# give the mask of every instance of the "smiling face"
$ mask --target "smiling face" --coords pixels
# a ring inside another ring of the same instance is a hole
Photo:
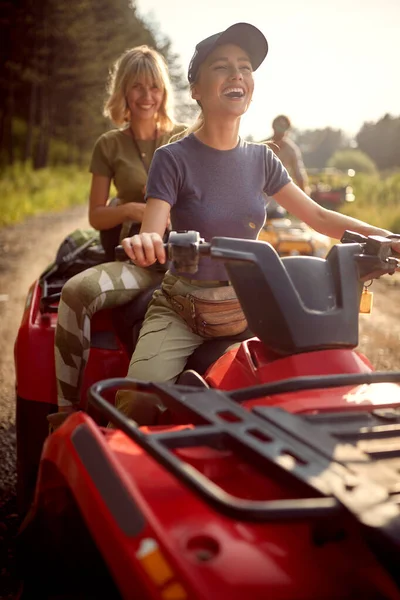
[[[253,94],[254,83],[250,59],[244,50],[234,44],[220,45],[210,54],[200,68],[197,80],[192,87],[192,97],[200,102],[204,115],[211,114],[228,114],[238,117],[247,111]]]
[[[140,78],[134,82],[126,96],[126,100],[129,110],[130,110],[131,120],[140,120],[155,119],[162,103],[164,94],[164,90],[157,83],[146,78]]]

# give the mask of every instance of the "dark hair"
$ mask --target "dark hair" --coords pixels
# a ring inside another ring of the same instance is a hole
[[[281,120],[282,120],[286,121],[288,130],[291,126],[291,122],[289,118],[285,115],[277,115],[279,116],[275,117],[272,123],[272,127],[274,128],[277,122]]]

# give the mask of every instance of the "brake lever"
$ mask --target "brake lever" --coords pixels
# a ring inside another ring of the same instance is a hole
[[[364,254],[360,254],[355,256],[357,262],[359,274],[359,278],[361,282],[379,278],[384,275],[393,275],[400,266],[400,261],[392,256],[382,259],[377,256],[366,255]]]
[[[396,241],[398,240],[400,243],[400,234],[392,234],[386,237],[388,238],[388,239]],[[392,253],[394,257],[399,258],[400,258],[400,252],[398,252],[392,249]]]
[[[114,250],[114,256],[115,260],[120,262],[124,262],[129,260],[129,258],[125,252],[125,251],[122,245],[118,245]]]

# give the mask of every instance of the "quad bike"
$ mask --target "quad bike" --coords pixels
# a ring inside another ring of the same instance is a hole
[[[169,253],[176,266],[195,268],[199,253],[223,260],[254,336],[220,357],[202,377],[191,369],[182,374],[179,384],[155,384],[115,377],[94,383],[89,390],[90,405],[97,411],[95,418],[83,410],[72,415],[44,444],[33,505],[21,528],[19,559],[25,585],[21,598],[86,598],[238,600],[247,597],[255,600],[400,599],[399,431],[400,427],[400,372],[374,372],[368,360],[354,351],[358,341],[358,315],[362,282],[395,271],[400,264],[391,255],[389,239],[346,233],[342,245],[333,246],[326,259],[300,256],[281,258],[268,243],[215,237],[210,244],[201,244],[193,232],[170,235]],[[157,395],[162,406],[158,426],[138,428],[112,405],[114,390],[124,388]],[[115,429],[99,427],[97,418],[113,424]]]
[[[314,200],[319,204],[324,207],[331,210],[338,210],[347,202],[353,202],[355,199],[352,186],[349,185],[337,187],[333,187],[326,183],[318,182],[317,184],[312,186],[311,197]]]
[[[296,219],[289,217],[286,211],[273,200],[267,208],[267,219],[258,236],[258,240],[268,242],[273,246],[280,256],[294,256],[298,255],[315,256],[325,258],[330,246],[330,239],[312,229],[305,223]]]
[[[74,247],[69,235],[61,246],[55,261],[32,285],[28,293],[14,348],[16,383],[17,476],[17,497],[20,514],[24,514],[28,509],[33,497],[41,451],[49,430],[46,416],[58,411],[54,356],[54,337],[59,303],[62,287],[70,277],[89,267],[108,262],[110,246],[105,254],[103,249],[98,243],[98,235],[88,236],[86,241],[78,247]],[[142,291],[131,303],[119,308],[99,311],[92,319],[90,352],[81,387],[81,408],[93,411],[93,407],[87,407],[87,391],[92,383],[108,377],[122,377],[126,375],[147,306],[157,286]],[[196,351],[189,361],[187,366],[203,374],[209,365],[217,359],[235,340],[225,339],[208,342]],[[166,265],[154,265],[155,270],[160,270],[160,281]],[[127,260],[125,253],[120,248],[118,259]],[[249,333],[244,332],[243,339],[249,337]]]

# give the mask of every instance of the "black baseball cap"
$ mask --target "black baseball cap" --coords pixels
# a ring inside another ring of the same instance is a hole
[[[236,23],[228,28],[224,31],[211,36],[198,43],[188,69],[188,77],[189,83],[193,83],[196,79],[199,68],[204,61],[217,46],[225,44],[234,44],[246,51],[250,58],[254,72],[259,67],[267,55],[268,49],[268,44],[266,38],[260,30],[251,24],[245,23]]]

